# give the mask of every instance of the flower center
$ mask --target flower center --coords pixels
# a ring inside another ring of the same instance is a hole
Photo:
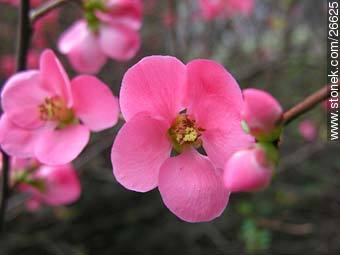
[[[201,133],[205,130],[202,128],[197,126],[195,120],[191,119],[187,114],[179,114],[176,118],[171,126],[168,131],[170,137],[173,144],[173,148],[176,152],[181,153],[186,146],[192,146],[196,148],[202,147],[202,140],[200,139]]]
[[[77,121],[74,114],[73,110],[69,108],[67,108],[66,103],[61,99],[57,97],[53,97],[49,98],[45,98],[44,102],[40,105],[39,106],[40,115],[40,119],[44,121],[53,121],[58,122],[58,128],[62,128],[69,124],[75,123]]]

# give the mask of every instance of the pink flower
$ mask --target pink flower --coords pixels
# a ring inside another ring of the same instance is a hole
[[[249,129],[250,133],[259,140],[270,141],[277,139],[281,131],[281,121],[283,112],[281,107],[277,100],[271,96],[271,95],[264,91],[256,89],[247,89],[243,91],[244,101],[245,102],[244,107],[242,111],[242,118],[246,123]]]
[[[221,65],[209,60],[195,60],[185,65],[176,58],[168,56],[151,56],[143,59],[127,71],[123,79],[120,95],[120,104],[123,116],[127,122],[120,130],[113,144],[111,157],[114,175],[118,182],[128,189],[140,192],[146,192],[158,187],[163,200],[166,206],[181,219],[191,222],[209,221],[217,217],[222,213],[228,202],[229,192],[223,185],[221,173],[225,163],[234,152],[249,145],[254,140],[242,131],[240,124],[240,112],[243,103],[241,91],[235,80]],[[203,146],[208,156],[203,156],[194,149]],[[172,148],[181,155],[170,157]]]
[[[255,146],[245,150],[241,150],[235,153],[229,160],[226,164],[224,171],[224,183],[226,188],[232,192],[256,191],[262,189],[266,188],[270,183],[273,171],[274,165],[267,160],[266,152],[259,146]]]
[[[308,141],[314,141],[317,137],[317,129],[313,122],[309,120],[305,120],[301,122],[300,123],[298,128],[301,135],[304,138]]]
[[[33,180],[41,182],[42,185],[41,188],[37,188],[30,185],[23,185],[22,190],[31,194],[30,200],[28,200],[27,205],[29,209],[37,209],[41,203],[43,203],[51,206],[55,206],[66,205],[74,202],[78,200],[81,194],[81,186],[75,169],[69,164],[65,165],[59,166],[40,166],[33,174],[30,178]]]
[[[211,20],[216,18],[219,17],[226,18],[230,18],[235,15],[241,13],[239,14],[249,15],[253,12],[254,6],[254,0],[199,0],[199,2],[203,17],[207,20]]]
[[[78,156],[88,142],[90,131],[99,131],[111,127],[117,122],[119,109],[117,100],[107,86],[93,76],[82,75],[77,77],[70,82],[60,62],[51,50],[45,50],[42,54],[40,60],[40,69],[21,72],[14,75],[7,81],[1,95],[1,101],[4,113],[0,121],[0,143],[3,149],[12,156],[21,157],[34,157],[44,164],[55,165],[66,164]]]
[[[96,7],[92,7],[90,0],[85,7],[87,20],[80,20],[74,23],[67,31],[63,33],[58,43],[58,48],[62,53],[67,55],[72,65],[78,72],[89,73],[97,73],[105,63],[108,57],[120,61],[125,61],[130,59],[135,56],[140,46],[140,39],[138,31],[140,29],[142,20],[142,2],[139,0],[108,0],[103,6],[103,2],[98,2]]]
[[[30,194],[30,196],[26,202],[27,210],[36,211],[42,203],[52,206],[66,205],[74,202],[79,199],[81,192],[81,185],[76,171],[71,164],[56,166],[49,166],[43,165],[33,158],[27,159],[11,157],[10,178],[13,187],[17,187],[19,191]],[[0,152],[0,159],[2,158],[2,154]],[[0,173],[2,170],[2,165],[0,168]]]

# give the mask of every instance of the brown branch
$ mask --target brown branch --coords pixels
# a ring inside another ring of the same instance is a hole
[[[81,4],[81,0],[52,0],[43,4],[39,7],[35,9],[30,12],[30,20],[32,24],[42,17],[49,13],[51,11],[62,6],[62,5],[66,4],[70,2],[75,2]]]
[[[286,125],[301,115],[310,110],[319,103],[323,101],[329,97],[330,96],[328,87],[327,85],[322,88],[311,95],[290,109],[286,111],[283,115],[283,121],[284,125]]]
[[[16,54],[16,70],[17,72],[25,69],[26,67],[27,52],[29,47],[30,38],[31,30],[29,16],[30,4],[30,0],[21,0],[19,11],[18,39]],[[5,215],[7,206],[7,202],[10,195],[9,181],[10,161],[9,156],[2,150],[3,159],[2,178],[2,191],[1,195],[0,216],[0,233],[2,233],[4,229]]]

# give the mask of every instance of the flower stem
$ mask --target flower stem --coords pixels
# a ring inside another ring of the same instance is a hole
[[[18,39],[16,54],[16,72],[21,71],[26,69],[27,54],[29,47],[31,32],[31,27],[29,17],[30,4],[30,0],[21,0],[19,11]],[[10,194],[9,182],[10,160],[8,155],[3,151],[2,152],[2,187],[1,199],[0,210],[0,233],[3,233],[4,230],[5,214],[7,206],[7,202]]]
[[[43,4],[39,7],[35,9],[30,12],[30,20],[32,24],[42,17],[49,13],[51,11],[61,6],[70,2],[76,2],[80,4],[81,4],[81,1],[79,0],[52,0]]]
[[[318,104],[326,99],[330,96],[329,92],[328,85],[327,85],[322,88],[306,98],[302,101],[288,110],[283,114],[283,122],[285,126],[291,122],[301,115],[310,110]]]

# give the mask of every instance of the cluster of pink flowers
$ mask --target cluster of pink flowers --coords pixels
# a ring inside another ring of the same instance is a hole
[[[282,107],[269,93],[255,89],[247,89],[242,92],[232,75],[222,66],[214,61],[198,59],[185,64],[172,56],[151,56],[144,58],[127,71],[123,79],[120,94],[120,109],[126,122],[116,136],[111,153],[113,173],[118,182],[128,189],[140,192],[145,192],[158,188],[164,204],[178,217],[189,222],[209,221],[221,215],[227,205],[231,192],[257,191],[269,185],[278,159],[277,144],[282,131]],[[89,141],[90,131],[96,132],[114,126],[118,120],[119,110],[118,101],[107,85],[93,76],[81,75],[70,81],[62,65],[51,50],[45,50],[40,56],[38,69],[16,73],[6,82],[1,94],[1,104],[4,112],[0,120],[0,144],[3,150],[13,157],[11,176],[23,192],[29,193],[31,197],[27,204],[32,211],[42,203],[57,205],[70,203],[79,198],[81,189],[75,170],[69,163],[79,155]],[[66,54],[74,68],[80,72],[97,73],[108,57],[119,60],[127,60],[135,55],[140,45],[139,32],[142,19],[142,4],[140,0],[86,0],[84,4],[85,18],[77,22],[61,36],[58,46],[61,52]],[[210,19],[219,16],[227,17],[236,11],[250,13],[253,7],[253,1],[216,1],[200,0],[205,18]],[[30,158],[35,160],[21,160]]]
[[[266,92],[253,89],[248,89],[242,92],[238,84],[224,67],[210,60],[195,60],[185,65],[176,58],[168,56],[151,56],[143,59],[128,70],[123,79],[120,95],[120,107],[126,122],[117,135],[112,148],[111,157],[114,175],[119,183],[129,189],[140,192],[147,192],[157,187],[166,206],[181,219],[191,222],[209,221],[219,216],[227,205],[230,192],[251,191],[265,188],[270,182],[277,158],[277,150],[274,144],[281,132],[282,109],[276,100]],[[41,56],[39,70],[31,70],[16,74],[7,81],[1,95],[1,100],[4,113],[0,121],[0,143],[3,149],[12,156],[36,158],[41,163],[51,165],[65,165],[79,155],[88,142],[90,130],[97,131],[113,126],[118,120],[118,102],[107,86],[94,77],[85,75],[79,76],[70,82],[60,63],[52,51],[46,49]],[[31,205],[37,204],[38,201],[53,204],[53,202],[36,191],[26,187],[34,196]],[[52,173],[55,168],[44,166],[32,176],[39,178],[46,173]],[[172,151],[177,152],[177,156],[171,156]],[[60,166],[56,169],[64,169],[69,167]]]
[[[39,70],[32,70],[16,73],[5,84],[1,94],[1,102],[4,113],[1,117],[0,124],[0,142],[2,149],[12,156],[19,157],[34,157],[44,164],[53,165],[65,164],[76,158],[88,143],[90,131],[99,131],[113,126],[118,121],[118,101],[107,86],[95,77],[86,75],[78,76],[70,82],[61,64],[51,50],[46,50],[41,54]]]
[[[88,0],[84,2],[85,14],[85,18],[75,22],[68,30],[63,33],[58,43],[59,50],[64,54],[66,54],[72,65],[78,72],[87,73],[97,73],[105,63],[108,57],[120,61],[128,60],[135,56],[140,46],[140,39],[139,32],[142,22],[142,4],[141,0],[110,0],[106,1],[98,0]]]

